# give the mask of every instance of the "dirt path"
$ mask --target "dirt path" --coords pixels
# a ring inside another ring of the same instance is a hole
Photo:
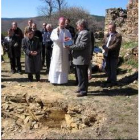
[[[118,86],[108,88],[100,86],[106,77],[104,73],[95,73],[93,74],[89,84],[89,92],[87,97],[78,98],[74,92],[78,88],[74,85],[75,79],[73,74],[69,74],[69,83],[64,86],[55,86],[51,84],[47,81],[47,76],[45,73],[45,68],[41,72],[41,82],[33,82],[29,83],[26,74],[21,75],[17,73],[13,74],[10,73],[10,68],[8,60],[2,64],[2,71],[1,75],[2,79],[2,139],[16,139],[20,138],[23,139],[57,139],[55,138],[62,139],[101,139],[105,138],[116,139],[137,139],[138,137],[138,81],[133,79],[136,73],[135,69],[130,71],[130,67],[121,66],[119,70],[118,80],[120,81]],[[24,64],[22,59],[22,66],[24,71]]]

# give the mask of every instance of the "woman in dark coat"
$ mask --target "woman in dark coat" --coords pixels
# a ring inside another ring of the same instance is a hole
[[[37,75],[36,76],[36,80],[39,81],[40,81],[40,77],[41,63],[41,44],[38,38],[33,35],[33,31],[29,29],[27,30],[26,31],[26,36],[22,41],[22,46],[25,53],[25,72],[28,73],[28,77],[29,81],[33,81],[33,74]]]

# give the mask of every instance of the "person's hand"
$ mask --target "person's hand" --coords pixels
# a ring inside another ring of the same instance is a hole
[[[33,51],[30,51],[30,55],[33,55]]]
[[[108,52],[108,47],[106,47],[104,48],[105,52]]]
[[[65,37],[65,41],[67,41],[71,39],[69,37]]]
[[[33,54],[34,56],[37,55],[37,51],[33,51]]]
[[[69,49],[71,47],[69,46],[65,46],[65,48]]]
[[[32,51],[29,53],[33,56],[37,55],[37,51]]]

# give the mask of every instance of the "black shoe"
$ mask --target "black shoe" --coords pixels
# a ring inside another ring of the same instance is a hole
[[[48,68],[46,71],[47,75],[49,72]]]
[[[73,84],[77,86],[78,84],[78,82],[76,82]]]
[[[41,81],[39,80],[41,79],[36,79],[37,82]]]
[[[106,81],[100,84],[102,85],[99,86],[104,87],[109,87],[107,86],[111,84],[111,82],[110,81]]]
[[[103,83],[108,84],[112,82],[110,81],[108,81],[108,80]]]
[[[21,74],[21,70],[16,71],[20,74]]]
[[[80,90],[76,90],[75,93],[80,93]]]
[[[85,94],[79,93],[78,92],[77,97],[80,97],[87,96],[86,92]]]
[[[110,85],[110,87],[117,86],[119,84],[116,82],[111,82]]]
[[[17,70],[11,70],[11,72],[13,75],[16,71]]]
[[[33,79],[28,79],[28,82],[33,82]]]

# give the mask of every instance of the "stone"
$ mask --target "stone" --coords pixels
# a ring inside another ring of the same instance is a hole
[[[24,124],[28,123],[30,118],[30,116],[27,116],[24,120]]]
[[[121,34],[122,34],[124,42],[125,41],[138,41],[138,2],[136,1],[132,1],[134,2],[129,2],[127,6],[127,10],[120,8],[111,8],[106,10],[105,23],[105,28],[104,33],[105,35],[108,31],[108,24],[112,21],[114,21],[117,25],[117,31]],[[129,37],[133,34],[134,34],[134,37],[133,38]]]
[[[39,128],[39,124],[35,124],[34,127],[35,129]]]

